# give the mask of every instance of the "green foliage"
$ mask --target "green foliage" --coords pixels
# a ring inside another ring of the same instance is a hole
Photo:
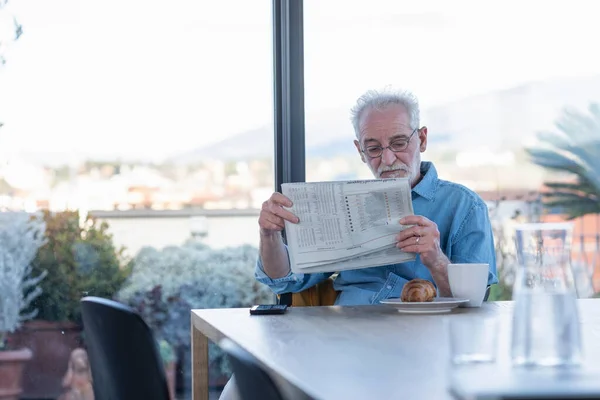
[[[504,279],[499,279],[499,283],[491,286],[488,301],[508,301],[512,300],[512,286],[508,284]]]
[[[491,286],[488,301],[507,301],[512,300],[512,295],[517,265],[516,252],[514,244],[514,233],[510,227],[512,222],[522,223],[540,218],[538,214],[525,213],[520,209],[516,209],[512,211],[512,215],[504,215],[500,212],[501,206],[501,200],[497,200],[490,209],[490,217],[494,238],[498,283]]]
[[[0,216],[0,350],[4,349],[6,342],[6,336],[19,328],[22,322],[35,317],[37,310],[33,310],[23,313],[41,293],[40,282],[46,276],[45,271],[36,276],[32,276],[31,262],[35,257],[39,249],[44,243],[44,232],[45,226],[41,218],[33,217],[26,213],[16,212],[2,212]]]
[[[561,208],[570,219],[589,214],[600,213],[600,106],[596,104],[590,104],[587,114],[566,110],[556,124],[557,132],[542,132],[538,134],[538,138],[542,143],[542,147],[527,149],[532,161],[536,164],[550,171],[557,172],[563,172],[574,179],[566,181],[552,181],[544,183],[549,190],[544,196],[544,207],[549,208]]]
[[[80,298],[90,295],[111,298],[119,291],[129,275],[130,266],[122,266],[122,250],[116,250],[112,241],[112,237],[108,232],[108,225],[89,217],[81,225],[78,211],[68,211],[56,213],[45,211],[44,218],[46,225],[46,244],[40,248],[33,264],[34,275],[46,270],[49,274],[41,283],[43,294],[34,301],[33,306],[39,310],[38,318],[53,321],[66,321],[81,322],[80,307]]]
[[[133,260],[134,268],[126,286],[122,289],[117,298],[137,310],[152,329],[156,337],[166,340],[184,355],[183,365],[187,381],[191,380],[190,369],[190,309],[244,307],[262,303],[272,303],[274,299],[272,292],[264,285],[257,282],[254,277],[254,271],[258,250],[251,246],[244,246],[214,250],[200,243],[190,242],[180,247],[172,246],[160,251],[149,247],[141,249]],[[230,373],[227,361],[217,346],[209,345],[209,356],[212,365],[216,367],[221,374]]]
[[[169,344],[167,340],[162,339],[158,341],[158,344],[159,350],[163,363],[166,365],[175,361],[176,360],[176,356],[175,351],[172,345]]]
[[[514,282],[514,277],[516,265],[516,260],[514,256],[514,252],[507,240],[503,221],[496,219],[491,222],[493,227],[496,258],[496,263],[498,278],[498,283],[491,286],[488,301],[505,301],[512,300],[512,289]]]

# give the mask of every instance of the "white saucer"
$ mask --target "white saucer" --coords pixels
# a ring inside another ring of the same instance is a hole
[[[403,302],[398,298],[396,298],[381,300],[380,303],[396,308],[397,311],[402,313],[425,314],[443,313],[448,312],[457,307],[461,304],[469,301],[469,299],[441,297],[440,298],[436,298],[431,302]]]

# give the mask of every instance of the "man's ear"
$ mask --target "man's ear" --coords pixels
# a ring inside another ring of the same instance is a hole
[[[354,144],[357,150],[358,151],[362,161],[365,163],[366,163],[366,158],[365,160],[364,154],[361,150],[360,143],[356,140],[354,140]]]
[[[420,141],[420,152],[425,152],[425,151],[427,147],[427,137],[428,133],[427,128],[428,127],[424,126],[418,130],[418,133]]]

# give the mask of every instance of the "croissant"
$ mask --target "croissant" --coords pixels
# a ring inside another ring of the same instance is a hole
[[[405,284],[401,293],[401,301],[406,302],[432,302],[436,295],[436,290],[434,286],[430,281],[422,279],[413,279]]]

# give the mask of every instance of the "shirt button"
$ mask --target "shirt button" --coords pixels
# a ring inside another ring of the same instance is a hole
[[[392,288],[391,284],[390,286],[389,284],[387,287],[388,290],[391,290]]]

